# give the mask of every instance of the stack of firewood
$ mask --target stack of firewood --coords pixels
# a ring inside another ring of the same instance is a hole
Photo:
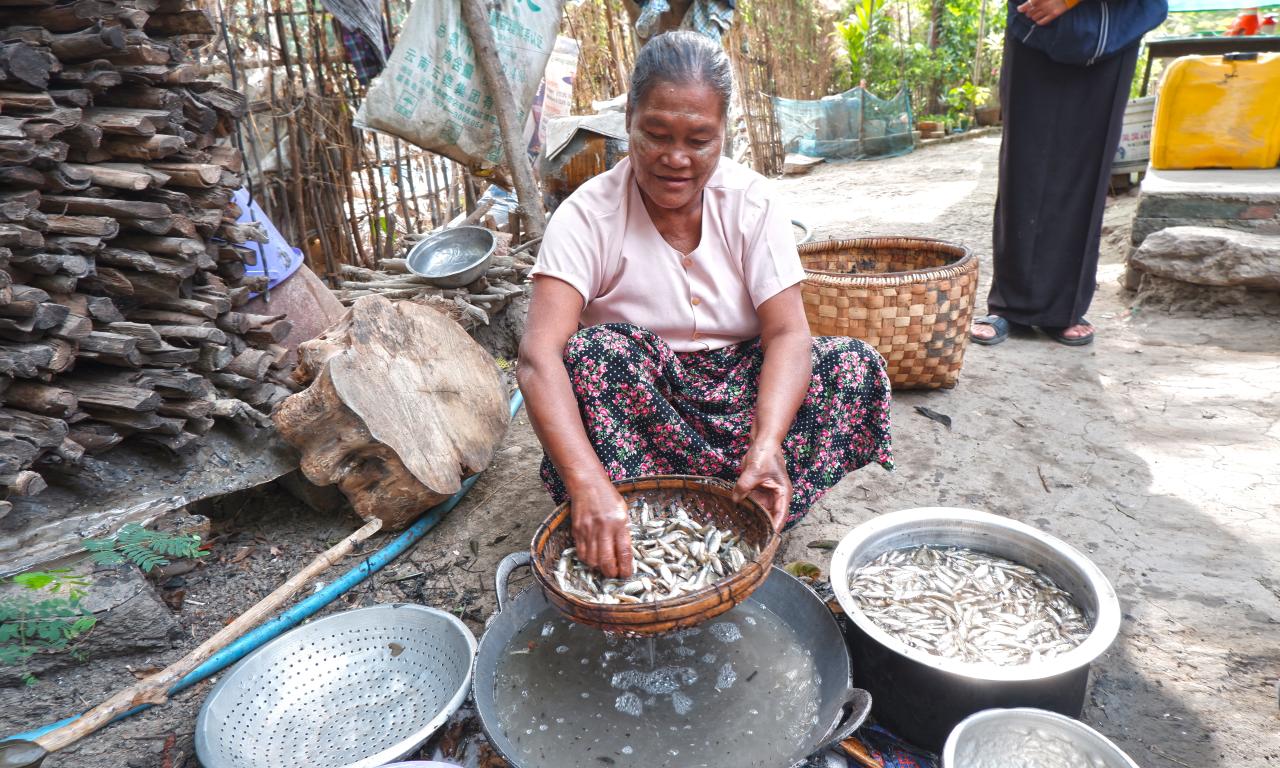
[[[212,20],[189,0],[0,0],[0,497],[39,492],[54,473],[73,471],[84,455],[105,451],[127,439],[142,440],[179,453],[191,449],[220,417],[259,426],[268,422],[263,412],[288,394],[283,341],[291,329],[286,318],[237,312],[264,283],[245,276],[253,253],[239,244],[266,239],[257,226],[237,224],[232,195],[243,183],[242,157],[225,142],[248,107],[243,95],[216,83],[200,81],[193,52],[214,38]],[[0,499],[0,516],[10,507]]]
[[[481,325],[486,325],[516,297],[523,294],[534,263],[531,246],[537,245],[535,241],[514,249],[510,247],[511,234],[500,232],[491,265],[484,275],[469,285],[458,288],[439,288],[429,279],[412,274],[404,258],[383,259],[375,270],[349,265],[341,266],[342,279],[335,294],[348,306],[361,296],[376,295],[393,300],[411,299],[428,304],[444,312],[470,331]],[[425,235],[411,234],[405,238],[410,247]]]

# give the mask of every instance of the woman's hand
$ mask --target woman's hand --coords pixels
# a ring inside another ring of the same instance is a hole
[[[599,571],[608,578],[630,578],[633,574],[631,538],[627,525],[629,519],[625,501],[611,483],[606,481],[575,492],[571,496],[571,513],[572,531],[578,559]]]
[[[1064,0],[1028,0],[1017,7],[1017,11],[1024,14],[1038,25],[1043,26],[1048,24],[1069,10],[1071,6]]]
[[[737,502],[749,497],[761,505],[769,515],[776,531],[780,531],[785,523],[792,493],[792,488],[781,447],[776,444],[763,444],[756,442],[748,449],[741,466],[738,480],[733,490],[733,497]]]

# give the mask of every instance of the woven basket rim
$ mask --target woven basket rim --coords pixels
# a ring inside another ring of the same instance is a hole
[[[544,588],[549,589],[566,602],[592,610],[600,610],[625,616],[633,614],[646,616],[656,609],[672,609],[702,602],[708,598],[720,595],[722,589],[731,583],[748,579],[752,564],[768,571],[782,537],[774,528],[767,512],[756,500],[748,498],[737,504],[751,508],[764,518],[770,534],[756,558],[748,561],[741,570],[724,579],[678,597],[650,603],[609,605],[582,600],[559,589],[536,549],[531,548],[533,571]],[[731,496],[733,485],[717,477],[672,474],[643,476],[613,482],[621,494],[637,490],[663,490],[662,485],[669,482],[686,484],[685,490],[711,494],[722,493],[726,498]],[[555,509],[536,530],[531,544],[535,545],[541,539],[547,538],[560,525],[571,525],[567,512],[571,502],[564,502]]]
[[[881,236],[815,241],[798,246],[798,253],[805,255],[858,247],[862,248],[928,246],[927,250],[938,251],[959,252],[960,258],[952,263],[943,266],[895,272],[871,273],[845,273],[805,268],[805,283],[850,287],[857,286],[889,286],[912,282],[953,277],[976,267],[977,257],[973,250],[965,245],[934,238],[903,236]]]

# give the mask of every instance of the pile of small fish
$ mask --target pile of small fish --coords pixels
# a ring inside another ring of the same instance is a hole
[[[1072,597],[1037,571],[1005,559],[964,548],[926,546],[888,551],[852,574],[849,589],[863,613],[887,633],[909,645],[932,654],[971,663],[991,663],[1008,666],[1039,662],[1074,649],[1090,634],[1090,627]]]
[[[632,541],[632,556],[635,573],[631,579],[606,579],[576,558],[576,548],[570,546],[562,552],[555,571],[555,577],[561,591],[580,599],[603,604],[625,604],[648,603],[675,598],[701,589],[732,575],[758,556],[758,549],[731,531],[694,520],[685,508],[673,502],[665,508],[655,508],[645,501],[632,504],[628,528]]]

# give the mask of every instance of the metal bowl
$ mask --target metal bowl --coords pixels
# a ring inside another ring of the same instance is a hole
[[[1120,608],[1116,592],[1103,573],[1085,555],[1058,539],[1019,522],[993,514],[965,509],[930,507],[885,514],[854,529],[840,542],[832,557],[830,572],[836,598],[850,620],[850,639],[859,685],[872,693],[877,718],[905,739],[935,751],[940,749],[952,728],[967,716],[984,709],[1006,707],[1037,707],[1076,717],[1083,708],[1090,664],[1111,646],[1120,628]],[[888,550],[924,545],[966,547],[1012,560],[1041,572],[1074,597],[1093,630],[1083,643],[1074,649],[1051,659],[1015,666],[969,663],[927,654],[889,635],[862,613],[853,599],[846,576]],[[930,691],[930,696],[911,696],[911,691]]]
[[[1138,768],[1135,762],[1106,737],[1081,722],[1056,713],[1030,708],[986,710],[966,718],[950,733],[942,753],[942,768],[978,768],[995,765],[1005,768],[1038,768],[1045,765],[1089,766],[1093,768]]]
[[[410,271],[440,287],[455,288],[470,284],[483,275],[489,268],[497,243],[494,233],[487,228],[476,226],[460,226],[435,233],[415,244],[406,257],[406,265]]]
[[[195,744],[200,763],[207,768],[372,768],[408,756],[431,736],[463,702],[470,685],[476,639],[459,619],[443,611],[412,604],[389,604],[354,610],[325,617],[284,634],[243,659],[212,689],[202,706],[196,723]]]

